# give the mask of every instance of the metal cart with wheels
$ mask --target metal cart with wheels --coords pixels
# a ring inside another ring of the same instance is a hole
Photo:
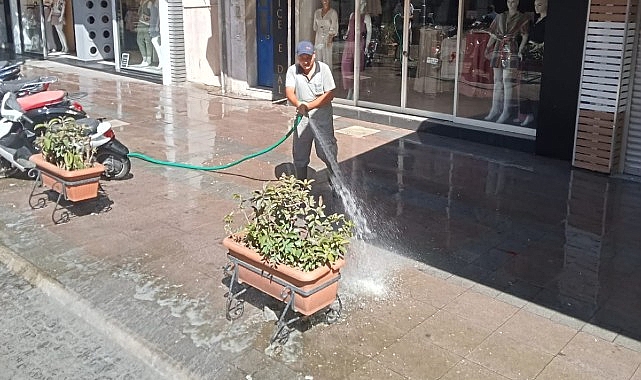
[[[228,255],[230,262],[223,268],[226,275],[230,277],[229,291],[226,295],[226,316],[228,320],[234,320],[241,317],[244,312],[244,300],[239,297],[247,291],[247,284],[242,283],[239,278],[239,270],[244,269],[269,280],[280,288],[280,294],[264,292],[287,304],[282,312],[270,340],[270,344],[276,342],[283,344],[288,340],[293,324],[304,316],[307,317],[319,313],[324,313],[326,323],[331,324],[339,319],[342,309],[342,303],[338,294],[331,304],[319,310],[309,313],[296,307],[296,297],[308,297],[324,290],[338,282],[340,278],[340,273],[312,289],[304,289],[251,264],[240,260],[232,255]],[[290,311],[294,314],[291,318],[287,318]]]
[[[81,185],[94,184],[98,189],[100,177],[96,177],[70,181],[57,176],[51,173],[46,173],[49,182],[45,187],[52,190],[57,193],[57,198],[51,216],[52,221],[56,224],[65,223],[69,221],[69,212],[59,204],[62,200],[75,202],[97,198],[97,191],[94,196],[93,190],[89,191],[88,195],[84,193],[72,196],[68,192],[68,188],[77,187]],[[39,209],[45,207],[48,199],[45,192],[36,193],[36,189],[45,185],[43,178],[42,171],[37,169],[33,169],[37,171],[37,175],[29,197],[29,204],[32,209]],[[60,213],[59,217],[56,216],[59,211]]]

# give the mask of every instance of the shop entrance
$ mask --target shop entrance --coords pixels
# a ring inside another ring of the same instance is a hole
[[[257,83],[259,86],[272,87],[274,75],[274,59],[272,31],[272,0],[258,0],[256,4],[257,24],[257,51],[258,73]]]

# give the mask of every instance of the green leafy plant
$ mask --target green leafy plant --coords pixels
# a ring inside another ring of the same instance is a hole
[[[238,242],[258,252],[266,262],[272,265],[282,264],[305,271],[311,271],[322,266],[333,263],[345,255],[349,241],[353,234],[353,222],[347,220],[343,214],[326,215],[322,197],[317,201],[310,193],[312,180],[298,180],[293,176],[282,175],[277,181],[266,183],[261,190],[254,191],[248,200],[235,193],[234,198],[239,201],[238,209],[233,211],[224,218],[226,231],[231,234]],[[234,231],[234,218],[235,214],[243,214],[245,223],[240,230]],[[252,207],[249,213],[248,203]]]
[[[45,160],[65,170],[77,170],[92,166],[95,150],[90,144],[90,138],[86,133],[83,126],[76,123],[74,119],[69,117],[63,118],[54,118],[45,123],[38,124],[34,128],[37,134],[41,134],[36,140],[36,145],[40,150]]]

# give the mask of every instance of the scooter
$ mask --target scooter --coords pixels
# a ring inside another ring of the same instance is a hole
[[[6,177],[14,175],[18,172],[27,172],[30,178],[35,178],[36,175],[35,166],[29,159],[31,155],[37,153],[37,149],[34,147],[32,139],[28,132],[22,126],[21,121],[27,118],[17,102],[14,94],[10,93],[6,93],[3,98],[0,108],[0,115],[3,117],[0,120],[0,177]]]
[[[110,123],[103,120],[90,118],[76,119],[76,123],[84,126],[87,134],[90,135],[90,143],[92,147],[96,149],[95,160],[105,166],[105,171],[104,176],[108,178],[119,179],[123,179],[129,174],[131,167],[131,163],[128,155],[130,150],[117,139]]]
[[[50,84],[58,81],[58,78],[54,76],[41,76],[37,78],[24,78],[0,83],[0,94],[3,95],[7,92],[13,92],[19,97],[30,95],[48,90]]]
[[[122,179],[130,173],[131,164],[128,157],[129,149],[116,138],[109,122],[96,119],[88,118],[81,105],[66,99],[66,92],[59,90],[56,91],[46,91],[33,95],[21,97],[16,100],[25,112],[26,118],[30,122],[23,122],[24,128],[35,136],[43,135],[50,121],[57,118],[61,120],[72,117],[79,124],[84,125],[87,132],[91,137],[91,144],[96,150],[96,161],[105,165],[105,178]]]
[[[50,120],[54,118],[61,118],[70,117],[74,119],[82,119],[88,117],[82,106],[78,103],[67,98],[67,92],[60,90],[55,90],[51,91],[43,91],[38,93],[17,98],[17,101],[24,112],[26,117],[30,122],[25,123],[25,128],[35,132],[35,126],[41,124],[45,124]]]
[[[4,82],[5,81],[15,80],[21,78],[21,65],[24,64],[24,61],[20,61],[11,63],[6,61],[0,61],[0,80]]]

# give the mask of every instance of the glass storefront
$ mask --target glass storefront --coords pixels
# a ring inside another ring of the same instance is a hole
[[[161,51],[159,5],[157,0],[121,0],[117,3],[117,16],[119,32],[120,56],[120,65],[122,70],[133,70],[161,74],[161,62],[160,55]]]
[[[77,2],[70,0],[15,0],[19,11],[20,44],[22,52],[40,54],[46,58],[65,57],[75,57],[80,61],[96,61],[106,65],[115,66],[117,71],[130,70],[139,71],[152,75],[161,75],[161,54],[159,0],[89,0]],[[114,16],[118,30],[114,32]],[[117,45],[113,42],[117,38]]]
[[[470,123],[491,128],[508,130],[533,135],[542,71],[544,21],[547,11],[546,0],[500,0],[501,4],[488,0],[332,0],[329,5],[337,12],[338,24],[335,35],[320,49],[330,50],[317,58],[331,63],[337,86],[336,97],[370,106],[412,114],[434,116],[449,120],[465,119]],[[319,41],[325,41],[328,27],[320,28],[317,13],[305,20],[307,12],[300,12],[301,37],[315,41],[319,52]],[[316,9],[321,9],[323,0],[314,0],[318,2]],[[330,14],[325,10],[320,15]]]

